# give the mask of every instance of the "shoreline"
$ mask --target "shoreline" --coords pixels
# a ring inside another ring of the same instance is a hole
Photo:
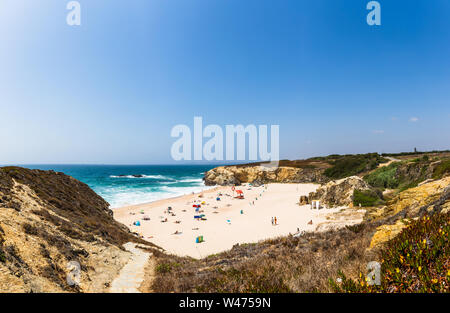
[[[176,200],[182,197],[195,195],[207,192],[207,191],[215,189],[222,186],[208,186],[205,185],[200,187],[209,187],[211,188],[206,188],[201,191],[197,192],[193,192],[186,194],[172,196],[159,199],[147,202],[145,202],[134,204],[126,205],[118,207],[110,207],[111,211],[120,210],[126,208],[130,209],[134,207],[139,207],[151,205],[156,203],[172,199]]]
[[[298,201],[299,197],[317,189],[321,185],[315,184],[288,184],[275,183],[253,188],[247,184],[235,188],[243,191],[245,199],[236,199],[230,186],[216,186],[202,192],[164,199],[152,202],[122,207],[113,210],[115,219],[129,227],[131,231],[139,234],[143,239],[161,247],[168,253],[180,256],[188,256],[198,259],[231,249],[235,244],[255,243],[260,241],[305,231],[307,232],[316,231],[316,227],[322,223],[327,223],[330,215],[339,212],[342,208],[311,210],[309,205],[299,206]],[[195,204],[201,204],[200,212],[195,212]],[[277,225],[271,225],[272,217],[277,217]],[[198,236],[203,236],[204,242],[196,243]],[[194,219],[199,214],[204,214],[203,219]],[[133,225],[138,221],[140,225]]]

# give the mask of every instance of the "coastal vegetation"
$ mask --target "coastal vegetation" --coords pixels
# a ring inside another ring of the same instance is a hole
[[[390,189],[394,189],[398,187],[400,183],[398,178],[396,174],[399,166],[401,162],[396,162],[386,166],[380,168],[369,174],[364,177],[364,180],[370,184],[371,186],[386,189],[386,188]]]
[[[370,153],[368,154],[351,155],[335,156],[329,156],[326,160],[333,166],[325,170],[324,175],[332,179],[338,179],[359,174],[377,168],[380,163],[388,162],[388,160],[376,153]]]
[[[391,153],[382,153],[381,155],[384,157],[396,157],[394,158],[402,157],[411,158],[415,156],[426,155],[441,155],[446,154],[450,155],[450,150],[433,150],[431,151],[421,151],[423,152],[417,151],[411,152]]]
[[[444,176],[445,174],[450,173],[450,158],[445,160],[444,160],[439,164],[435,167],[433,174],[433,178],[436,179],[437,179]]]
[[[253,244],[234,246],[231,250],[198,260],[159,253],[155,254],[157,264],[164,264],[159,267],[171,269],[158,272],[152,286],[153,290],[160,292],[448,292],[450,275],[449,250],[449,216],[450,188],[446,188],[437,199],[433,194],[424,200],[426,204],[418,210],[408,205],[400,210],[369,220],[357,225],[329,231],[306,233],[299,237],[289,236],[272,239]],[[375,260],[381,264],[381,286],[369,286],[367,264]],[[400,223],[402,229],[399,235],[392,238],[388,233],[381,243],[374,245],[374,234],[378,234],[383,227],[391,227]],[[422,194],[421,187],[418,187],[417,194]],[[424,186],[424,192],[430,187]],[[174,261],[178,266],[173,266]]]
[[[69,176],[51,171],[30,170],[17,167],[0,168],[0,268],[7,280],[2,281],[2,290],[26,292],[56,291],[83,292],[95,285],[95,292],[108,290],[109,282],[129,260],[122,244],[132,241],[140,244],[153,253],[154,270],[141,291],[158,292],[450,292],[449,224],[450,220],[450,158],[448,154],[419,154],[401,156],[401,160],[387,159],[377,154],[331,156],[300,161],[282,161],[284,165],[295,165],[297,170],[278,170],[276,178],[284,177],[288,183],[291,175],[308,175],[309,180],[321,180],[326,176],[328,188],[324,194],[317,198],[334,200],[338,203],[344,199],[350,213],[358,211],[358,205],[365,208],[364,221],[355,225],[280,237],[249,244],[237,244],[232,249],[200,259],[171,255],[131,233],[128,228],[114,220],[109,205],[86,185]],[[67,286],[65,265],[70,261],[79,261],[85,282],[79,287]],[[377,261],[381,266],[381,284],[377,286],[369,285],[367,263]],[[95,266],[100,266],[103,275],[100,281],[95,276]],[[240,179],[251,179],[243,175]]]
[[[305,160],[280,160],[277,168],[273,173],[262,170],[258,167],[264,162],[251,163],[238,165],[219,167],[210,171],[205,174],[204,180],[207,185],[238,185],[242,183],[251,183],[255,182],[262,183],[278,182],[287,183],[318,183],[322,184],[332,180],[336,180],[355,175],[362,177],[373,187],[381,189],[396,189],[400,191],[417,186],[421,182],[427,179],[438,179],[450,172],[450,151],[433,151],[431,152],[411,152],[392,154],[383,154],[373,153],[350,155],[339,155],[335,154],[327,156],[310,158]]]
[[[370,207],[383,204],[382,195],[381,193],[381,195],[374,190],[361,190],[355,189],[353,195],[353,205],[355,206]]]
[[[369,284],[364,273],[360,273],[358,279],[349,279],[343,273],[339,271],[340,284],[330,278],[330,284],[334,292],[423,292],[428,293],[433,292],[450,293],[450,246],[449,242],[450,230],[450,213],[436,214],[431,216],[427,215],[413,222],[398,235],[384,246],[380,252],[381,264],[381,285]]]
[[[442,157],[431,157],[427,155],[424,155],[420,157],[392,163],[387,166],[385,166],[378,168],[364,176],[364,180],[372,186],[377,188],[386,189],[397,189],[400,191],[415,187],[420,183],[428,179],[440,179],[448,173],[450,172],[450,158],[446,156]]]
[[[390,161],[376,153],[367,153],[369,154],[347,155],[331,155],[323,157],[316,157],[304,160],[280,160],[273,171],[268,171],[260,167],[264,162],[251,163],[236,165],[218,167],[207,172],[204,177],[204,181],[206,185],[239,185],[243,183],[291,183],[318,183],[322,184],[335,179],[343,178],[354,175],[362,175],[377,168],[380,164]]]
[[[373,228],[361,230],[357,228],[345,228],[339,230],[320,233],[309,233],[299,238],[291,236],[275,238],[254,244],[234,246],[231,250],[204,258],[199,260],[160,253],[154,253],[159,269],[153,282],[152,289],[157,292],[306,292],[331,291],[328,282],[328,278],[336,273],[339,269],[343,268],[348,272],[352,272],[356,269],[361,269],[374,257],[373,253],[363,253],[369,245]],[[179,266],[173,266],[174,262]]]
[[[449,227],[450,193],[447,155],[409,155],[400,161],[392,159],[390,165],[382,165],[386,160],[376,155],[314,158],[314,162],[330,162],[329,175],[337,177],[358,173],[370,188],[357,188],[352,191],[353,206],[367,207],[363,223],[334,230],[306,233],[300,236],[281,237],[246,245],[236,245],[231,250],[198,260],[159,253],[155,253],[156,262],[170,271],[158,271],[153,282],[152,290],[160,292],[449,292],[450,266],[449,259]],[[377,261],[381,266],[381,286],[369,286],[367,263]],[[385,188],[394,193],[387,198],[382,194]]]

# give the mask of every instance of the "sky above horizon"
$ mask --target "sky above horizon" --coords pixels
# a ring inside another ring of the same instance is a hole
[[[421,151],[450,149],[450,0],[381,1],[381,26],[369,26],[366,22],[368,0],[147,0],[81,0],[81,26],[67,26],[67,0],[0,0],[0,164],[78,163],[101,164],[159,164],[175,163],[170,154],[171,145],[177,140],[169,135],[176,124],[193,125],[194,116],[202,116],[204,125],[280,125],[280,159],[294,159],[333,154],[412,151],[415,147]]]

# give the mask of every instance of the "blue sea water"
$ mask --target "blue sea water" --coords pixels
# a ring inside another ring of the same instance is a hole
[[[87,184],[98,194],[111,204],[111,208],[115,208],[123,206],[149,202],[162,199],[201,191],[207,189],[202,180],[204,172],[216,167],[213,165],[25,165],[25,167],[33,169],[52,170],[65,173]]]

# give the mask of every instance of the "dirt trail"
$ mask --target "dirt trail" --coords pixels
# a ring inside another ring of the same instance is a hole
[[[378,167],[379,168],[383,167],[388,166],[394,162],[398,162],[402,160],[400,160],[392,157],[386,157],[386,159],[389,159],[389,162],[379,164]]]
[[[137,246],[133,243],[130,242],[124,245],[126,250],[132,253],[132,256],[130,260],[121,270],[119,274],[112,283],[109,291],[112,293],[140,293],[140,287],[144,280],[145,273],[150,269],[148,269],[149,263],[149,259],[152,254],[136,247]]]

